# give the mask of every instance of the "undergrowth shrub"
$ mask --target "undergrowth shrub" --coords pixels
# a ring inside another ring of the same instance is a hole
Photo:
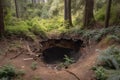
[[[95,72],[97,80],[120,80],[120,52],[119,47],[111,46],[112,47],[108,47],[106,50],[100,51],[100,54],[97,61],[97,66],[93,69]]]
[[[9,65],[10,66],[5,66],[7,65],[3,66],[0,70],[0,79],[5,78],[10,79],[16,76],[16,72],[14,67]]]
[[[61,63],[57,66],[61,69],[64,68],[66,68],[66,70],[69,66],[70,65],[76,61],[72,58],[66,55],[65,54],[63,60],[65,61]]]
[[[107,45],[111,45],[117,43],[119,43],[120,42],[120,38],[116,35],[114,35],[110,34],[112,35],[108,35],[102,40],[102,44]]]
[[[15,77],[19,76],[23,76],[25,73],[21,70],[17,70],[14,66],[10,65],[5,65],[1,67],[0,70],[0,80],[14,80]]]
[[[102,66],[103,66],[110,69],[120,69],[120,52],[119,48],[113,46],[111,47],[110,47],[105,50],[100,52],[101,53],[98,59],[98,63],[103,63]]]
[[[120,7],[119,3],[117,4],[112,4],[111,11],[110,24],[113,25],[114,24],[115,25],[119,25],[120,23],[119,24],[120,20],[120,9],[119,11]],[[106,5],[107,4],[103,5],[103,7],[96,12],[95,16],[96,20],[102,23],[103,24],[105,20],[106,10]],[[114,1],[113,0],[113,2],[114,2]]]
[[[70,56],[64,55],[64,61],[65,59],[64,64],[64,66],[68,66],[76,61],[74,59],[69,57]]]
[[[99,80],[106,80],[107,76],[106,78],[105,69],[102,67],[97,67],[99,68],[95,67],[94,69],[95,71],[96,79]]]
[[[28,27],[29,27],[25,21],[19,21],[15,23],[13,24],[15,25],[7,25],[5,28],[6,32],[9,34],[17,34],[15,35],[26,34],[24,33],[28,32]]]
[[[5,35],[8,36],[17,35],[15,36],[27,37],[33,39],[35,39],[35,35],[31,32],[29,30],[30,26],[25,22],[27,21],[17,20],[19,21],[15,21],[14,24],[9,25],[11,24],[6,24],[5,29]]]
[[[37,62],[32,62],[31,66],[30,66],[32,70],[36,70],[37,68]]]
[[[45,27],[40,25],[41,24],[40,19],[36,17],[36,18],[31,19],[33,20],[27,21],[27,22],[30,27],[29,26],[29,31],[35,34],[36,35],[42,36],[42,37],[46,36],[46,28]]]
[[[9,23],[9,20],[5,21],[5,26],[6,24],[5,29],[5,35],[9,36],[14,35],[25,37],[29,37],[33,39],[35,39],[35,37],[36,35],[44,37],[46,37],[47,34],[52,33],[54,32],[52,31],[55,31],[59,33],[61,33],[65,31],[66,31],[66,29],[63,23],[63,19],[62,18],[58,16],[58,17],[51,18],[47,19],[42,19],[38,17],[36,17],[32,19],[28,20],[16,19],[15,20],[11,22],[11,20]]]
[[[76,28],[73,28],[66,32],[66,34],[79,34],[81,37],[82,38],[87,40],[100,41],[100,40],[108,35],[110,35],[111,38],[116,40],[119,41],[120,40],[120,36],[119,32],[120,30],[120,26],[111,26],[113,27],[104,28],[100,29],[88,30],[83,29],[83,30],[79,28],[75,29]]]
[[[101,21],[99,22],[104,23],[105,18],[105,14],[106,6],[104,6],[96,12],[95,16],[96,20]]]
[[[111,11],[111,15],[110,22],[112,24],[120,25],[120,10],[119,12],[120,7],[120,3],[112,5]]]

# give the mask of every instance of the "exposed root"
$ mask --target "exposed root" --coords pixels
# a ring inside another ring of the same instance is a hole
[[[76,80],[80,80],[80,78],[74,73],[68,70],[65,70],[66,72],[72,75],[78,79]]]

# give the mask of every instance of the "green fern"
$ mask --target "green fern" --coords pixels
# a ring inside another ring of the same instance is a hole
[[[99,80],[120,80],[120,52],[119,47],[112,46],[110,47],[109,47],[106,49],[102,51],[100,51],[100,55],[99,55],[97,63],[97,67],[94,68],[95,74],[96,74],[96,78]]]
[[[120,69],[120,52],[119,48],[113,46],[111,47],[110,47],[107,49],[100,52],[100,57],[99,55],[97,63],[104,63],[102,65],[108,68],[108,67],[111,68]]]
[[[120,70],[108,70],[107,72],[108,76],[107,80],[120,80]]]

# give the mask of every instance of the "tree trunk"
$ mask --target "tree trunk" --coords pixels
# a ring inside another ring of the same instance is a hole
[[[4,20],[3,7],[3,0],[0,0],[0,37],[3,35],[4,31]]]
[[[107,28],[109,25],[110,16],[111,6],[112,0],[108,0],[107,5],[106,15],[105,20],[105,27]]]
[[[64,4],[64,17],[65,23],[67,23],[68,28],[69,27],[72,26],[72,22],[71,13],[71,0],[63,0],[65,1]]]
[[[87,28],[89,28],[94,25],[95,21],[93,13],[94,7],[94,0],[85,0],[85,6],[84,17],[83,26]]]
[[[32,0],[32,3],[34,7],[36,3],[36,0]]]
[[[34,0],[32,0],[32,4],[34,4]]]
[[[19,13],[18,5],[17,0],[15,0],[15,4],[16,12],[16,17],[19,18],[20,18]]]

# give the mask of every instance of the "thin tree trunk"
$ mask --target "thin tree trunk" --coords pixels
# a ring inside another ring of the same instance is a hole
[[[70,26],[72,26],[72,22],[71,9],[71,0],[68,0],[68,17]]]
[[[19,15],[19,11],[18,7],[17,3],[18,5],[17,0],[15,0],[15,4],[16,12],[16,17],[19,18],[20,16]]]
[[[32,4],[34,4],[34,0],[32,0]]]
[[[4,20],[3,7],[3,0],[0,0],[0,35],[1,37],[4,33]]]
[[[105,20],[105,27],[108,27],[109,26],[110,14],[111,10],[111,6],[112,0],[108,0],[107,5],[106,15]]]
[[[42,0],[43,3],[45,3],[45,0]]]
[[[34,7],[36,3],[36,0],[32,0],[32,3]]]
[[[68,0],[64,0],[64,20],[67,20],[67,3],[66,5],[67,1]]]
[[[94,4],[94,0],[85,0],[85,6],[84,17],[83,26],[89,28],[91,27],[89,26],[93,26],[95,22],[94,15],[93,14]]]
[[[67,25],[68,27],[72,26],[72,22],[71,13],[71,0],[64,0],[64,16],[65,24],[67,21]]]

